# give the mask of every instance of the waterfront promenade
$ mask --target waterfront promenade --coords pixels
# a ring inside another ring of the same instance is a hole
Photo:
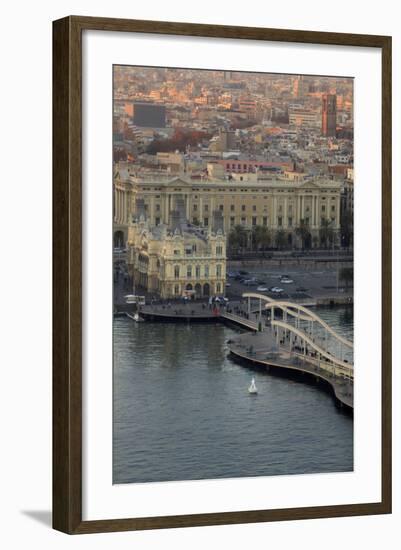
[[[215,303],[185,301],[148,304],[140,307],[139,314],[145,321],[174,322],[222,322],[235,325],[245,332],[228,342],[228,349],[232,357],[254,367],[270,370],[276,374],[290,375],[316,383],[331,389],[337,403],[348,410],[353,411],[353,344],[337,333],[314,312],[308,309],[300,303],[279,301],[256,293],[245,293],[240,301]]]
[[[185,301],[148,304],[139,308],[139,314],[144,320],[164,322],[222,322],[235,325],[246,332],[227,342],[231,357],[253,366],[268,370],[273,369],[275,374],[294,375],[331,388],[337,403],[349,410],[353,410],[353,344],[337,333],[315,313],[300,303],[275,300],[256,293],[245,293],[241,300],[230,302],[199,302]]]
[[[331,372],[320,364],[320,366],[308,358],[303,357],[301,354],[295,354],[282,350],[276,345],[274,335],[269,331],[242,334],[228,343],[228,347],[231,355],[242,362],[275,374],[298,375],[297,378],[307,378],[311,381],[318,383],[322,382],[331,388],[335,398],[340,405],[352,411],[353,407],[353,381],[336,375]]]

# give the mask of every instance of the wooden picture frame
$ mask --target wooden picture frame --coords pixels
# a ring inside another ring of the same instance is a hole
[[[391,513],[391,37],[381,36],[209,25],[71,16],[53,22],[53,528],[71,534],[276,521]],[[375,48],[381,50],[382,60],[382,332],[382,494],[380,501],[371,503],[184,515],[178,516],[144,517],[82,521],[82,217],[81,186],[82,152],[81,128],[82,124],[82,46],[81,37],[84,30],[120,31],[131,33],[146,33],[217,38],[234,38],[244,40],[260,40],[306,44],[335,45]]]

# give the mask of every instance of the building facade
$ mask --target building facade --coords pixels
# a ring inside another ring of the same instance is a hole
[[[135,101],[133,104],[133,116],[132,120],[135,125],[140,127],[159,128],[164,128],[166,125],[166,109],[165,105],[147,102],[141,102]]]
[[[129,180],[127,171],[119,173],[118,171],[115,175],[113,190],[113,244],[114,248],[120,248],[125,247],[128,236],[128,226],[132,217],[132,185]]]
[[[295,247],[301,246],[296,231],[302,220],[310,229],[310,246],[319,246],[319,232],[324,220],[329,220],[336,240],[340,229],[340,212],[342,183],[337,180],[304,177],[298,180],[280,179],[267,179],[262,181],[204,180],[192,180],[183,176],[172,177],[156,176],[143,178],[128,174],[128,208],[132,215],[136,214],[138,198],[143,200],[144,211],[150,226],[167,225],[171,224],[171,213],[176,202],[180,201],[186,219],[196,226],[200,226],[207,230],[211,225],[214,213],[219,212],[222,218],[222,229],[226,235],[235,225],[240,225],[249,230],[256,226],[266,226],[271,232],[273,245],[275,234],[285,232],[288,245]]]
[[[226,238],[220,229],[215,232],[210,230],[206,231],[186,223],[178,223],[175,228],[164,225],[152,226],[141,216],[140,220],[130,224],[128,231],[128,269],[136,285],[149,292],[157,294],[164,299],[172,299],[184,296],[199,298],[215,295],[223,295],[225,291],[226,271]]]
[[[289,124],[297,127],[306,129],[315,128],[319,128],[320,120],[320,113],[309,110],[303,109],[289,109]]]
[[[335,94],[324,94],[322,97],[322,135],[326,137],[336,137],[336,121],[337,117],[336,96]]]

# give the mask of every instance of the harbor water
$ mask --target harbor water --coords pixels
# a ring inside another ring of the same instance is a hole
[[[256,371],[234,362],[228,356],[227,341],[238,333],[221,323],[188,324],[184,323],[135,323],[127,318],[115,318],[114,323],[114,364],[113,483],[131,483],[317,473],[353,471],[353,419],[336,408],[331,395],[317,386]],[[321,309],[317,311],[333,328],[348,338],[353,338],[352,308]],[[251,396],[247,390],[253,376],[259,393]]]

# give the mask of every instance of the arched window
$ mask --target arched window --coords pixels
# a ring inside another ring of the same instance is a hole
[[[219,293],[221,292],[221,285],[222,284],[218,283],[216,285],[216,292]]]
[[[222,266],[219,264],[217,264],[216,269],[216,275],[217,277],[221,277],[222,275]]]
[[[187,278],[191,278],[192,276],[192,265],[187,265]]]
[[[200,277],[200,267],[198,264],[195,269],[196,277],[198,280]]]
[[[176,284],[174,287],[174,293],[176,296],[179,295],[179,285]]]
[[[175,279],[178,279],[180,276],[180,267],[179,265],[175,265],[174,268],[174,275]]]

